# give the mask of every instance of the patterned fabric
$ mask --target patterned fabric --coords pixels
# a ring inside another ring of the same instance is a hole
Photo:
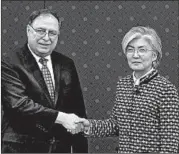
[[[157,70],[153,70],[150,74],[140,79],[140,83],[139,86],[134,86],[134,82],[131,74],[124,78],[120,79],[117,83],[116,100],[110,118],[105,120],[90,120],[91,124],[90,131],[90,136],[93,137],[119,136],[119,143],[118,152],[123,153],[141,153],[150,152],[173,153],[177,153],[179,141],[179,99],[177,91],[173,84],[172,84],[166,79],[160,75],[159,75]]]
[[[53,101],[54,102],[55,101],[54,88],[51,75],[49,70],[47,66],[47,62],[48,60],[44,58],[40,58],[39,62],[43,65],[41,70],[46,84],[51,98]]]

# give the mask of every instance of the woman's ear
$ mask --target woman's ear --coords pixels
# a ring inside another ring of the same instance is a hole
[[[155,52],[153,52],[152,59],[153,62],[157,60],[157,53]]]

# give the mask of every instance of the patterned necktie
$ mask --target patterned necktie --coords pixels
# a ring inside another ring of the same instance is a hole
[[[42,65],[42,66],[41,70],[46,84],[51,98],[53,101],[54,102],[55,101],[54,88],[51,75],[49,70],[47,66],[47,63],[48,59],[42,58],[41,57],[39,61]]]

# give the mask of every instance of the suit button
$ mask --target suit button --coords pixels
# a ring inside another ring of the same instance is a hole
[[[114,116],[114,119],[117,120],[117,116]]]
[[[115,130],[119,130],[119,126],[116,125],[115,128]]]
[[[51,144],[53,144],[55,143],[55,137],[54,137],[50,140]]]

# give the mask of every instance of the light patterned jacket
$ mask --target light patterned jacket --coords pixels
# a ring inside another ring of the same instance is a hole
[[[144,153],[148,152],[159,153],[178,153],[179,137],[179,100],[178,93],[174,85],[165,78],[158,74],[158,70],[153,70],[152,72],[140,79],[140,83],[139,86],[134,86],[132,75],[126,77],[121,79],[117,83],[117,87],[116,96],[113,109],[110,118],[105,120],[90,120],[91,125],[90,128],[90,137],[100,137],[115,136],[119,136],[119,140],[118,153]]]

